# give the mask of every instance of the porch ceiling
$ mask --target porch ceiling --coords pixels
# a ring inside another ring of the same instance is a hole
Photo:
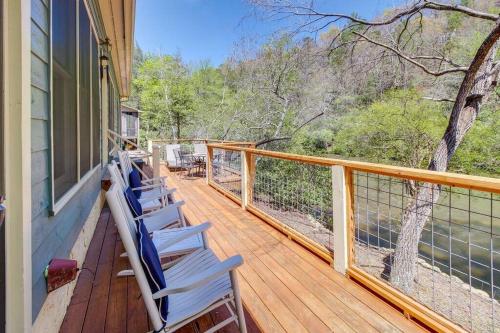
[[[111,54],[117,78],[120,96],[125,98],[129,97],[131,77],[132,57],[134,37],[135,11],[135,0],[99,0],[99,4],[106,33],[110,40],[111,48]]]

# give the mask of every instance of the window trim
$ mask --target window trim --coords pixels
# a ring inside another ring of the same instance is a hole
[[[75,2],[76,18],[75,23],[76,27],[75,32],[76,50],[76,97],[77,141],[77,178],[76,183],[59,198],[55,199],[54,159],[54,128],[53,124],[54,114],[54,107],[53,84],[54,79],[53,70],[54,66],[53,53],[53,2],[49,1],[49,74],[50,94],[49,98],[50,108],[50,120],[49,124],[50,128],[50,195],[49,215],[54,216],[62,210],[65,206],[88,181],[94,176],[96,172],[102,168],[103,156],[99,155],[99,163],[95,166],[93,166],[93,113],[91,108],[90,117],[90,130],[89,137],[91,141],[91,145],[90,149],[91,153],[90,157],[91,163],[90,168],[85,174],[81,175],[80,164],[80,84],[80,72],[79,67],[80,63],[79,44],[80,14],[80,1],[83,1],[88,16],[91,29],[89,35],[90,42],[94,37],[97,43],[98,58],[101,51],[97,30],[91,10],[87,0],[70,0]],[[99,140],[102,141],[102,107],[100,97],[103,92],[99,92],[99,100],[101,131]],[[91,89],[92,91],[92,66],[93,62],[92,55],[90,51],[91,62],[90,71]],[[90,91],[90,105],[92,105],[93,94]],[[99,59],[94,60],[100,64]],[[99,89],[101,88],[99,83]]]

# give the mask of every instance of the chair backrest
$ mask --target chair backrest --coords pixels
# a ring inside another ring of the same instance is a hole
[[[166,161],[168,165],[176,165],[176,158],[174,150],[176,149],[180,149],[180,144],[167,144],[166,146],[165,144],[165,149]]]
[[[130,185],[129,182],[129,176],[132,171],[132,166],[129,154],[127,151],[119,151],[118,154],[122,175],[127,187]]]
[[[120,187],[123,192],[127,187],[127,185],[123,178],[123,177],[115,160],[111,161],[111,164],[108,164],[108,170],[110,174],[112,183],[117,183]]]
[[[207,154],[207,148],[206,144],[202,143],[195,143],[194,146],[194,152],[198,154]]]
[[[138,284],[150,318],[155,330],[160,331],[163,325],[157,306],[153,298],[151,289],[149,286],[148,281],[140,260],[138,252],[136,235],[130,231],[127,221],[127,204],[123,195],[123,193],[119,186],[115,182],[106,193],[106,198],[116,224],[121,240],[128,255],[128,258],[134,272],[135,277]]]

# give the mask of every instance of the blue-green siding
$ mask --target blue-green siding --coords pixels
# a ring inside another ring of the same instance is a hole
[[[89,213],[100,191],[101,171],[97,172],[87,181],[73,198],[54,216],[49,216],[51,179],[50,169],[50,101],[49,60],[49,11],[48,0],[32,0],[31,45],[31,62],[32,66],[31,77],[31,134],[32,198],[32,295],[33,299],[32,316],[34,322],[47,296],[45,280],[43,273],[46,266],[51,259],[55,257],[64,258],[68,256]]]

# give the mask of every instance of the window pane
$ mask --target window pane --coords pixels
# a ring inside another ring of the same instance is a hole
[[[59,0],[53,0],[52,8],[53,38],[53,120],[54,144],[53,148],[54,160],[54,185],[55,199],[58,199],[77,182],[77,148],[76,89],[76,6],[75,1]]]
[[[91,114],[90,109],[91,105],[90,96],[90,65],[91,49],[90,40],[90,22],[83,0],[79,0],[79,78],[80,82],[79,89],[79,98],[80,140],[80,177],[90,170],[91,162]]]
[[[93,133],[93,167],[97,166],[100,162],[101,137],[100,133],[101,127],[100,97],[100,81],[98,45],[94,35],[92,33],[91,45],[92,43],[92,55],[91,59],[92,69],[92,119],[93,123],[92,127]]]

